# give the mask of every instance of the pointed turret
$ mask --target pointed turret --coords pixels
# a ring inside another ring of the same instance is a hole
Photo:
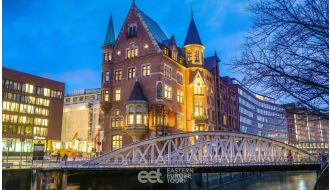
[[[196,66],[199,65],[199,66],[203,64],[204,56],[204,50],[205,48],[202,43],[196,26],[193,15],[193,11],[191,11],[191,18],[189,26],[185,40],[184,47],[186,54],[186,56],[187,64],[196,65]]]
[[[115,35],[114,28],[113,24],[112,13],[111,13],[109,21],[107,30],[104,42],[103,46],[104,45],[110,45],[110,46],[115,44]]]
[[[146,97],[144,95],[143,91],[139,82],[140,81],[136,81],[134,85],[133,89],[129,98],[128,101],[147,101]]]
[[[184,46],[185,45],[195,44],[202,45],[202,43],[196,26],[193,15],[193,11],[191,17],[191,18],[189,26],[185,40]]]

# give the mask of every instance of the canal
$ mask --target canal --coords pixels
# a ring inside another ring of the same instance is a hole
[[[213,190],[217,189],[224,190],[313,190],[317,177],[316,171],[289,171],[267,172],[241,172],[209,173],[191,173],[191,178],[188,176],[187,180],[183,183],[171,183],[167,180],[168,176],[163,169],[161,180],[164,183],[142,183],[137,180],[138,172],[110,171],[67,171],[67,190],[106,190],[110,189],[119,190],[144,189],[142,190],[163,189],[181,189],[185,190],[196,189],[206,189]],[[33,172],[15,170],[9,171],[3,170],[3,189],[8,190],[26,190],[31,188],[36,190],[43,189],[63,189],[62,176],[62,171],[52,171],[52,174],[43,173],[42,176],[48,176],[48,178],[39,179],[38,185],[31,185],[31,179],[33,179]]]

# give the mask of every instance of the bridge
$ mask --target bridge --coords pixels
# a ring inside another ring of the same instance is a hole
[[[240,169],[248,167],[256,167],[260,169],[267,168],[272,169],[280,167],[302,169],[306,166],[313,166],[312,168],[318,168],[317,158],[305,151],[290,145],[267,138],[246,134],[230,132],[209,131],[207,132],[193,132],[176,134],[162,137],[157,137],[132,144],[123,148],[112,151],[102,155],[81,165],[80,168],[109,169],[127,169],[132,168],[139,169],[143,168],[148,169],[156,168],[179,167],[206,168],[220,168],[225,169],[232,168]]]

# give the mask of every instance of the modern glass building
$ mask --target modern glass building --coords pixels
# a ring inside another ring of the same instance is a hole
[[[261,136],[288,143],[288,134],[287,123],[286,119],[285,110],[282,105],[278,104],[272,99],[268,97],[255,93],[244,87],[240,82],[235,79],[227,78],[226,82],[231,88],[235,88],[237,90],[238,98],[238,109],[240,132]]]

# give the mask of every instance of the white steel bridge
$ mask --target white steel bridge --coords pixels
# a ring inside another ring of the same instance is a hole
[[[167,136],[154,138],[138,142],[117,150],[112,151],[102,155],[81,165],[81,167],[92,168],[141,168],[184,167],[206,167],[247,166],[256,165],[260,166],[283,165],[295,165],[313,163],[317,162],[317,158],[300,149],[284,143],[257,136],[239,133],[216,131],[209,131],[207,132],[195,132],[183,133]]]

